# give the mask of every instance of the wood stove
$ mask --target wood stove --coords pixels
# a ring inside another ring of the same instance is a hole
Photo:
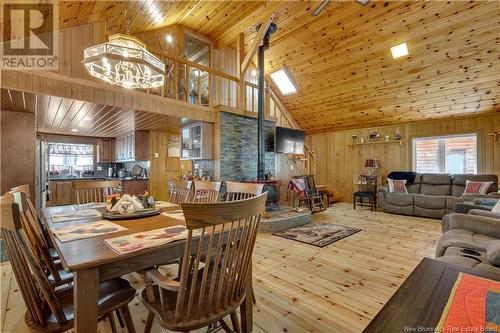
[[[263,191],[268,193],[266,201],[266,211],[279,210],[279,194],[280,190],[281,182],[280,180],[247,180],[243,182],[251,183],[264,184]]]

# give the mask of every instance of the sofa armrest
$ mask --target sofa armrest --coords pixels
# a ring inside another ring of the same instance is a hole
[[[377,188],[378,196],[378,202],[379,206],[383,209],[385,209],[386,200],[386,196],[388,192],[388,188],[386,187],[379,187]]]
[[[495,206],[499,199],[500,198],[494,197],[489,197],[487,198],[478,198],[473,201],[473,204],[478,205],[491,206],[491,207]]]
[[[500,240],[495,240],[491,242],[487,246],[486,250],[487,258],[489,263],[494,266],[500,267]]]
[[[446,223],[444,217],[443,220],[443,230],[446,224],[447,230],[456,229],[465,229],[473,232],[479,234],[481,234],[496,238],[500,238],[500,219],[475,215],[460,214],[456,213],[451,213],[446,216]]]
[[[473,204],[470,202],[466,202],[460,203],[461,202],[454,204],[453,212],[455,213],[468,214],[472,209],[489,211],[492,209],[492,206],[478,205]]]
[[[468,214],[471,215],[479,216],[488,217],[499,219],[500,219],[500,213],[497,213],[481,209],[471,209]]]
[[[377,189],[379,193],[380,194],[386,195],[384,194],[388,193],[388,188],[383,186],[379,187]]]

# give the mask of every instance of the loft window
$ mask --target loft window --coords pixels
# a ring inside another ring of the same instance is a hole
[[[184,51],[186,58],[190,61],[207,67],[210,65],[209,60],[210,44],[204,41],[198,39],[186,33],[184,36],[185,40]]]
[[[412,140],[413,150],[413,170],[420,173],[449,173],[454,174],[477,173],[477,134],[469,134],[435,137],[415,138]]]

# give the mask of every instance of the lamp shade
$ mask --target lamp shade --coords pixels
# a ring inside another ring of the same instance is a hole
[[[365,167],[368,168],[379,168],[380,166],[378,160],[372,159],[367,159],[365,163]]]

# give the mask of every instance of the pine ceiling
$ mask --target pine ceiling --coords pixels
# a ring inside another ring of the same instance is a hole
[[[247,50],[255,37],[254,26],[275,10],[279,14],[276,20],[279,31],[272,36],[271,48],[266,53],[266,74],[284,67],[288,69],[298,86],[298,93],[280,98],[301,127],[311,132],[318,132],[381,125],[389,125],[443,117],[459,117],[481,113],[500,112],[498,103],[500,92],[500,1],[409,1],[372,1],[365,7],[354,1],[331,2],[317,17],[310,16],[320,1],[146,1],[128,2],[60,2],[60,27],[64,28],[91,22],[105,21],[109,32],[124,32],[129,23],[131,33],[137,33],[176,23],[181,24],[214,40],[217,46],[234,45],[238,32],[245,32]],[[390,47],[401,42],[408,43],[410,56],[392,60]]]

